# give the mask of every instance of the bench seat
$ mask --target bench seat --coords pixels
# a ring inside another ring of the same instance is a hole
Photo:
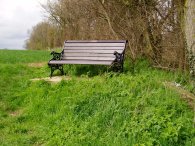
[[[94,65],[92,64],[97,65],[111,65],[113,61],[107,61],[99,60],[101,61],[89,60],[53,60],[48,63],[50,64],[61,64],[59,65],[64,64],[79,64]]]

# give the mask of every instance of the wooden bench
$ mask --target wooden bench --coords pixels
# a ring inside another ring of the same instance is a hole
[[[78,40],[68,40],[64,42],[64,47],[61,53],[54,52],[54,51],[50,53],[54,56],[53,57],[48,63],[48,64],[51,69],[51,76],[50,74],[51,78],[54,71],[54,70],[58,69],[60,70],[62,74],[64,74],[63,67],[64,64],[76,64],[97,65],[106,65],[110,66],[115,70],[119,71],[123,71],[124,55],[127,42],[127,40],[89,40],[91,41],[82,40],[76,41]]]

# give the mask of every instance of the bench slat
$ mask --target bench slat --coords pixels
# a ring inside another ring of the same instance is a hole
[[[86,52],[78,53],[79,52],[75,53],[67,52],[63,54],[63,57],[114,57],[115,59],[115,55],[112,53],[103,54],[93,53],[84,53]]]
[[[76,50],[71,49],[73,50],[69,49],[64,49],[64,53],[69,53],[67,52],[72,53],[92,53],[96,54],[94,53],[101,54],[112,54],[116,51],[119,53],[122,53],[123,51],[124,50],[78,50],[74,49]]]
[[[104,42],[111,43],[125,43],[128,41],[124,40],[68,40],[64,42],[67,43],[87,43],[85,42],[90,43],[100,43]]]
[[[93,47],[86,46],[88,47],[84,46],[65,46],[64,50],[65,49],[69,49],[78,50],[115,50],[113,51],[118,50],[124,50],[124,49],[123,45],[122,47],[120,46],[116,47],[108,46],[102,46],[104,47],[100,46],[91,46]]]
[[[61,59],[66,60],[95,60],[93,61],[98,60],[96,61],[103,60],[109,60],[114,61],[115,59],[114,55],[113,57],[64,57]]]
[[[86,47],[94,47],[92,46],[97,47],[97,46],[104,47],[108,47],[106,46],[115,47],[125,47],[125,43],[65,43],[65,47],[70,46],[76,46],[83,47],[81,46]]]
[[[87,60],[89,61],[83,60],[62,60],[58,61],[52,60],[48,62],[50,63],[48,64],[86,64],[91,65],[89,64],[100,65],[111,65],[113,61],[95,61],[89,60],[91,61]]]

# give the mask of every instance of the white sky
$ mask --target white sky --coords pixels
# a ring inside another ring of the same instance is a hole
[[[42,4],[46,3],[47,0],[0,0],[0,49],[5,49],[3,48],[12,49],[23,49],[25,42],[29,35],[27,30],[31,30],[32,26],[36,25],[39,22],[44,19],[44,14],[43,10],[40,5],[40,3]]]

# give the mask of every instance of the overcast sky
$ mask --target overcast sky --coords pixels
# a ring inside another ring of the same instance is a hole
[[[24,47],[25,41],[28,37],[28,30],[31,30],[32,26],[36,25],[37,23],[41,21],[44,17],[43,9],[41,8],[40,3],[46,3],[47,0],[0,0],[0,49],[5,49],[3,48],[12,49],[23,49]]]

